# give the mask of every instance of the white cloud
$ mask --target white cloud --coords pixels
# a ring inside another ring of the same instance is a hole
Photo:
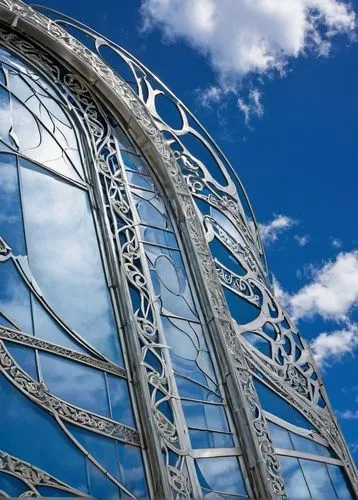
[[[313,317],[316,313],[326,319],[346,320],[348,314],[352,308],[358,306],[358,250],[350,252],[338,254],[336,260],[327,262],[319,269],[313,270],[312,281],[289,298],[289,308],[291,315],[296,319]]]
[[[330,333],[323,332],[316,337],[311,343],[312,352],[318,364],[323,367],[328,366],[335,362],[340,361],[343,356],[354,351],[358,344],[358,325],[348,323],[344,329],[334,331]]]
[[[330,240],[332,247],[337,248],[337,249],[342,247],[342,241],[340,239],[331,237]]]
[[[277,214],[273,220],[266,224],[259,224],[259,228],[262,239],[265,244],[270,243],[278,239],[279,234],[292,228],[297,222],[293,219],[285,215]]]
[[[358,410],[353,411],[351,410],[344,410],[343,412],[341,411],[337,411],[338,414],[342,419],[347,420],[358,420]],[[357,448],[358,450],[358,445]]]
[[[142,0],[141,11],[144,29],[159,27],[167,39],[183,39],[208,58],[217,74],[221,87],[234,88],[249,74],[263,75],[278,71],[282,74],[288,61],[303,54],[313,54],[319,56],[327,56],[330,50],[332,38],[337,33],[353,34],[355,27],[355,14],[352,9],[345,1],[337,0]]]
[[[222,97],[223,99],[224,91],[218,86],[211,86],[205,89],[200,89],[196,91],[197,95],[197,99],[200,103],[202,106],[210,108],[212,104],[215,104],[221,101]]]
[[[295,235],[294,237],[297,242],[299,246],[303,247],[307,245],[309,241],[310,240],[309,235],[302,235],[304,236]]]
[[[249,93],[246,101],[240,96],[237,101],[239,109],[244,113],[245,119],[246,124],[248,124],[252,116],[262,117],[264,111],[263,106],[261,100],[261,92],[257,89],[252,89]]]

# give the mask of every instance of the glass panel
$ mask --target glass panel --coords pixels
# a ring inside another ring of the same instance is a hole
[[[178,375],[176,377],[177,385],[179,393],[182,398],[187,398],[200,400],[208,402],[215,402],[219,403],[222,402],[222,398],[217,394],[201,385]]]
[[[45,383],[51,393],[70,403],[98,414],[110,417],[104,373],[88,366],[44,352],[39,352],[40,364]]]
[[[283,475],[286,489],[288,496],[289,500],[307,500],[312,498],[308,488],[298,460],[296,458],[280,456],[279,458],[281,470]]]
[[[23,371],[25,371],[33,380],[38,381],[37,365],[35,351],[33,348],[24,346],[16,343],[6,342],[6,347],[10,354]]]
[[[66,424],[66,426],[71,433],[84,447],[101,466],[118,480],[121,482],[121,478],[119,468],[118,459],[116,451],[115,441],[111,439],[70,424]]]
[[[175,235],[171,232],[150,227],[146,226],[140,226],[141,235],[143,240],[147,242],[164,246],[176,248],[178,247]]]
[[[78,498],[78,496],[74,495],[73,495],[67,491],[62,490],[48,487],[41,487],[41,486],[36,488],[40,495],[40,496],[49,498],[50,499],[53,497],[60,497],[69,498],[73,497]]]
[[[33,297],[32,300],[32,308],[35,332],[35,336],[39,338],[58,345],[80,352],[88,354],[88,352],[82,347],[80,343],[70,337],[70,334],[65,331],[56,321],[46,309]]]
[[[4,473],[0,471],[0,490],[7,494],[10,497],[19,497],[23,493],[28,490],[28,486],[24,483],[11,475]]]
[[[341,467],[334,465],[327,464],[327,468],[336,492],[336,494],[339,500],[353,500],[353,496],[349,488],[347,480]]]
[[[108,438],[97,435],[86,430],[69,425],[71,432],[85,447],[100,464],[109,472],[123,485],[136,496],[142,498],[148,495],[142,459],[140,449],[132,446],[116,442]]]
[[[148,170],[142,158],[137,155],[131,153],[126,151],[121,151],[121,156],[126,169],[128,170],[132,170],[137,171],[144,174],[149,174]]]
[[[200,483],[202,487],[209,490],[238,495],[246,495],[246,489],[242,477],[238,460],[236,457],[218,457],[216,458],[205,458],[196,460],[196,467]]]
[[[133,412],[132,412],[128,387],[127,381],[114,376],[108,373],[106,375],[108,388],[111,407],[112,414],[112,418],[122,423],[130,426],[135,427]]]
[[[30,294],[27,288],[11,260],[8,260],[4,262],[0,262],[0,281],[1,285],[0,290],[0,311],[6,315],[9,319],[25,332],[29,334],[33,334],[32,322],[30,298]]]
[[[148,176],[143,175],[135,172],[128,171],[127,173],[127,177],[129,184],[130,184],[137,187],[154,192],[155,190],[154,184],[152,179]]]
[[[269,426],[271,433],[273,444],[275,448],[289,449],[293,449],[293,447],[292,443],[290,439],[289,432],[281,427],[271,422],[269,422]]]
[[[123,478],[124,485],[138,498],[148,498],[148,493],[144,471],[142,457],[140,449],[132,446],[121,443],[116,443],[118,450],[121,473]]]
[[[182,405],[188,426],[199,429],[210,429],[225,432],[229,432],[229,429],[224,409],[222,406],[216,405],[193,402],[183,400]]]
[[[259,396],[262,405],[264,409],[271,413],[292,424],[303,428],[315,430],[315,428],[311,425],[309,421],[304,418],[299,412],[283,399],[273,391],[268,388],[262,383],[255,378],[255,386]]]
[[[123,365],[111,302],[104,274],[91,212],[86,193],[48,174],[42,169],[22,159],[21,164],[21,173],[23,184],[23,200],[29,259],[31,270],[46,299],[61,317],[66,322],[86,340],[104,354]]]
[[[1,409],[0,416],[0,428],[7,430],[1,434],[1,447],[2,451],[9,453],[42,469],[83,492],[87,493],[87,481],[84,456],[57,424],[53,417],[33,403],[0,374]],[[49,444],[51,444],[51,453],[49,453]],[[21,418],[14,418],[14,415],[21,416]],[[59,457],[66,457],[60,461]]]
[[[290,436],[295,450],[298,451],[314,454],[320,454],[317,448],[316,443],[311,440],[298,435],[294,433],[290,433]]]
[[[233,438],[231,434],[227,434],[216,432],[211,432],[195,430],[189,429],[189,433],[192,447],[194,449],[217,448],[233,448],[234,446]]]
[[[142,224],[143,224],[161,229],[165,229],[172,230],[172,225],[168,217],[167,211],[161,198],[154,193],[133,188],[132,190],[134,203],[135,201],[136,208]]]
[[[303,459],[299,459],[300,464],[302,468],[304,475],[312,496],[314,500],[319,499],[325,500],[336,499],[337,497],[334,490],[333,486],[327,471],[326,464],[309,460]]]
[[[114,134],[115,137],[118,142],[120,150],[121,149],[123,149],[135,153],[135,149],[132,143],[122,129],[122,128],[115,124],[113,128]],[[122,151],[122,156],[126,153]]]
[[[179,252],[145,244],[145,248],[146,254],[151,264],[153,284],[155,293],[161,299],[162,307],[162,313],[189,319],[189,320],[198,321],[195,305],[194,305],[184,265]]]
[[[91,495],[96,499],[109,499],[114,500],[122,497],[121,491],[98,467],[88,460],[87,461],[87,467],[89,482],[91,486]]]
[[[26,255],[24,238],[20,196],[17,163],[16,157],[12,155],[0,153],[0,198],[1,202],[0,225],[0,236],[8,245],[11,248],[14,255]]]

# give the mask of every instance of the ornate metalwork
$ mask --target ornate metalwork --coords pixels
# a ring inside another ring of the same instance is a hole
[[[274,452],[265,417],[252,382],[252,373],[259,371],[266,376],[267,383],[311,421],[327,440],[342,461],[352,481],[357,485],[357,478],[354,466],[330,409],[319,405],[326,396],[322,394],[315,364],[308,347],[300,337],[297,330],[274,298],[268,281],[265,260],[256,222],[246,195],[237,176],[220,150],[187,109],[152,73],[126,51],[88,29],[67,20],[52,21],[16,0],[0,0],[0,4],[46,33],[68,52],[86,64],[91,78],[95,75],[126,107],[149,140],[169,176],[181,213],[204,277],[210,304],[236,368],[236,375],[248,419],[270,479],[272,495],[286,495],[279,469],[279,461]],[[164,400],[171,400],[170,379],[162,353],[165,348],[156,339],[157,326],[150,293],[146,291],[146,279],[141,269],[141,255],[125,184],[119,171],[112,171],[110,161],[114,148],[111,138],[103,134],[103,127],[82,80],[70,73],[64,82],[76,96],[89,120],[96,148],[98,170],[103,178],[109,195],[106,206],[112,225],[113,236],[124,238],[119,255],[129,283],[139,291],[142,298],[140,308],[134,313],[143,350],[143,362],[148,371],[148,382],[166,395]],[[85,31],[99,55],[103,46],[109,47],[126,63],[134,75],[136,95],[99,57],[75,40],[62,28],[61,23]],[[254,304],[257,309],[257,316],[245,326],[232,321],[220,282],[243,299]],[[59,79],[48,56],[42,54],[30,44],[3,30],[1,34],[3,41],[30,55],[37,63],[50,69],[52,75]],[[164,447],[180,455],[185,452],[177,446],[177,431],[153,402],[153,408]],[[218,260],[215,264],[206,245],[215,239],[222,243],[229,255],[235,258],[243,270],[243,275],[238,275]],[[166,96],[175,104],[180,120],[180,127],[170,126],[158,112],[156,101],[160,96]],[[179,498],[191,495],[179,466],[174,469],[168,464],[172,484]],[[213,171],[187,145],[188,136],[196,139],[214,160],[215,166]],[[254,342],[247,342],[245,333],[250,333],[259,340],[263,339],[270,344],[271,357],[262,354]],[[151,351],[161,363],[162,369],[160,373],[144,361],[147,348]],[[191,195],[201,201],[207,209],[198,217]],[[8,249],[1,245],[0,254],[8,258]],[[220,173],[221,181],[214,175],[215,169]],[[268,329],[275,334],[269,336]]]
[[[12,357],[2,341],[0,341],[0,370],[12,383],[15,386],[37,404],[50,413],[57,416],[61,419],[68,422],[88,429],[92,431],[135,446],[140,446],[139,434],[135,429],[82,409],[63,401],[52,394],[47,390],[43,383],[38,383],[22,370]]]
[[[37,338],[29,335],[23,332],[0,326],[0,337],[1,339],[13,342],[45,351],[91,366],[106,372],[112,373],[118,376],[126,378],[126,373],[124,369],[112,364],[75,351]]]
[[[61,490],[80,497],[86,497],[87,495],[80,491],[71,487],[42,470],[7,453],[0,451],[0,474],[2,473],[11,475],[23,482],[30,490],[20,496],[40,496],[36,488],[36,487],[41,486],[49,487]]]

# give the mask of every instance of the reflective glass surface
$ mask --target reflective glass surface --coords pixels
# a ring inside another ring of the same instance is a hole
[[[94,421],[88,412],[112,419],[124,425],[136,427],[126,379],[105,371],[112,361],[110,372],[118,369],[123,376],[123,359],[115,316],[100,249],[98,232],[85,180],[86,176],[79,136],[83,132],[74,112],[75,100],[67,95],[62,97],[60,84],[57,90],[25,63],[5,50],[0,49],[0,245],[0,322],[19,342],[4,341],[3,361],[18,365],[6,372],[4,362],[0,380],[2,408],[0,419],[0,450],[14,456],[20,467],[27,462],[64,483],[69,491],[43,485],[38,487],[37,494],[52,497],[71,497],[73,487],[86,495],[103,499],[129,498],[128,494],[145,498],[148,494],[140,448],[113,440],[104,421]],[[26,484],[0,471],[0,495],[20,496],[29,489]],[[146,189],[147,177],[133,176],[133,184]],[[40,341],[40,351],[32,347],[33,335]],[[84,353],[86,364],[77,360]],[[107,476],[105,470],[112,471],[113,478]],[[78,407],[79,411],[70,408],[66,403]],[[98,428],[109,437],[97,433]]]

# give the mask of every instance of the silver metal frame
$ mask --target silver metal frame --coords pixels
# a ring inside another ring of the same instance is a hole
[[[357,473],[352,459],[339,429],[308,346],[302,341],[304,349],[298,359],[283,353],[282,342],[270,339],[273,354],[269,359],[246,341],[242,334],[249,330],[266,339],[262,327],[268,319],[277,326],[277,333],[290,339],[292,345],[297,346],[294,336],[299,333],[273,296],[271,286],[268,282],[264,255],[257,228],[249,203],[245,200],[249,209],[244,210],[231,175],[246,197],[236,173],[231,171],[227,160],[183,104],[143,65],[124,50],[83,26],[76,26],[92,38],[97,52],[104,45],[111,47],[131,68],[136,80],[138,95],[96,55],[67,33],[62,27],[60,21],[54,22],[17,0],[0,0],[0,19],[18,33],[20,37],[1,31],[2,42],[24,54],[41,67],[50,66],[46,55],[21,38],[23,34],[44,47],[64,64],[71,68],[73,81],[66,82],[73,93],[80,84],[80,93],[91,92],[125,126],[145,155],[166,192],[198,290],[203,314],[219,362],[219,368],[243,452],[243,458],[255,498],[274,498],[285,495],[284,483],[280,473],[278,456],[282,451],[273,448],[265,416],[255,390],[252,379],[259,372],[263,374],[267,385],[302,413],[317,429],[337,454],[347,473],[357,494]],[[181,466],[176,470],[169,470],[169,477],[162,474],[160,450],[164,446],[171,446],[168,433],[163,431],[169,424],[161,418],[156,420],[150,412],[151,401],[145,379],[147,375],[143,367],[138,372],[138,366],[143,354],[137,335],[143,328],[131,316],[129,296],[119,292],[119,284],[134,278],[131,270],[121,263],[139,259],[143,264],[143,256],[136,253],[126,255],[123,249],[104,241],[114,296],[121,312],[126,321],[123,326],[130,334],[128,361],[133,382],[146,397],[146,403],[137,398],[143,437],[148,440],[149,460],[154,496],[169,498],[175,489],[177,498],[199,495],[197,487],[190,486],[184,477]],[[261,313],[253,324],[241,326],[232,320],[221,286],[229,287],[234,292],[260,307]],[[212,218],[200,215],[193,201],[193,196],[204,200],[225,214],[230,213],[245,245],[240,247],[224,229],[217,226]],[[227,182],[225,188],[216,181],[205,165],[186,148],[181,138],[190,132],[209,149]],[[208,245],[214,235],[245,265],[246,275],[242,278],[234,275],[211,256]],[[176,131],[165,123],[155,108],[155,96],[165,93],[173,99],[182,119],[182,128]],[[106,175],[106,166],[98,151],[92,167],[102,175]],[[126,197],[123,187],[118,186],[118,198],[112,209],[123,215],[120,204]],[[183,162],[192,173],[184,177],[176,160]],[[94,185],[95,202],[103,200],[99,185]],[[98,212],[99,224],[107,231],[102,208]],[[277,353],[285,358],[283,366],[276,362]],[[135,249],[139,238],[138,234],[131,233]],[[162,132],[172,134],[168,144],[162,136]],[[176,427],[183,428],[184,423],[179,414]],[[321,408],[317,403],[323,397],[327,408]],[[274,308],[277,313],[274,322],[270,311]],[[174,144],[181,146],[172,152],[169,146]],[[75,26],[73,21],[66,20],[61,23]],[[199,130],[188,124],[193,119]],[[168,393],[168,399],[175,399],[175,394]],[[177,430],[171,429],[169,434],[175,435]],[[309,371],[301,367],[308,363]],[[208,196],[203,194],[206,190],[211,191]],[[188,453],[184,444],[183,455]],[[141,89],[146,85],[146,95]],[[317,373],[317,381],[311,376]],[[163,367],[168,362],[163,358]],[[148,305],[152,302],[148,294]]]

